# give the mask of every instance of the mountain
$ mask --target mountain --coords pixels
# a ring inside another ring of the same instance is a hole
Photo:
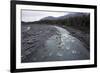
[[[80,17],[88,15],[87,13],[70,13],[70,14],[62,16],[58,18],[59,20],[71,18]]]
[[[44,20],[56,20],[58,19],[52,16],[48,16],[43,18],[39,21]]]
[[[58,17],[48,16],[41,19],[40,20],[40,21],[49,20],[62,20],[70,18],[79,17],[85,16],[89,14],[87,13],[81,13],[77,12],[79,13],[72,13],[62,16]]]
[[[84,27],[88,27],[89,29],[90,25],[90,14],[88,13],[81,13],[77,12],[79,13],[72,13],[62,16],[58,17],[48,16],[43,18],[38,21],[30,22],[25,23],[27,22],[24,23],[28,24],[49,24],[56,25],[54,24],[61,25],[66,25],[71,26]]]

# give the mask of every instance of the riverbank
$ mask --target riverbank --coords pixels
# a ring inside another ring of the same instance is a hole
[[[75,37],[81,41],[82,43],[83,41],[83,45],[88,49],[86,50],[90,51],[90,34],[89,29],[85,28],[81,28],[81,30],[79,26],[79,28],[74,26],[63,26],[65,25],[61,26],[60,27],[64,28],[72,34],[69,34]],[[57,26],[59,26],[58,24]]]

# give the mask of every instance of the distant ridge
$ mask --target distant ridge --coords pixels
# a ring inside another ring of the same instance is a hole
[[[51,24],[54,25],[52,24],[63,25],[76,26],[77,26],[81,27],[79,26],[84,27],[88,27],[89,29],[90,25],[90,14],[88,13],[81,13],[77,12],[79,13],[72,13],[62,16],[58,17],[48,16],[43,18],[38,21],[30,22],[26,22],[22,21],[22,24]]]

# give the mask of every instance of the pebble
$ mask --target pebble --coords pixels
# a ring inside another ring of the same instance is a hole
[[[62,56],[64,55],[58,52],[57,54],[58,56]]]
[[[78,52],[76,50],[72,50],[72,54],[76,54]]]
[[[27,30],[30,30],[31,27],[29,26],[28,25]]]

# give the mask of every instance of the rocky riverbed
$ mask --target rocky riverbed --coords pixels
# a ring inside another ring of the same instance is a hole
[[[26,62],[38,62],[53,61],[57,61],[78,60],[85,60],[90,58],[90,53],[88,49],[86,49],[90,47],[88,46],[87,45],[84,40],[81,40],[83,39],[78,37],[82,37],[86,40],[87,39],[89,39],[89,37],[85,39],[86,34],[79,33],[82,31],[78,31],[74,29],[69,27],[65,28],[55,25],[50,25],[34,24],[30,24],[26,25],[22,24],[21,31],[21,62],[25,63]],[[72,33],[73,31],[74,33],[74,34]]]

